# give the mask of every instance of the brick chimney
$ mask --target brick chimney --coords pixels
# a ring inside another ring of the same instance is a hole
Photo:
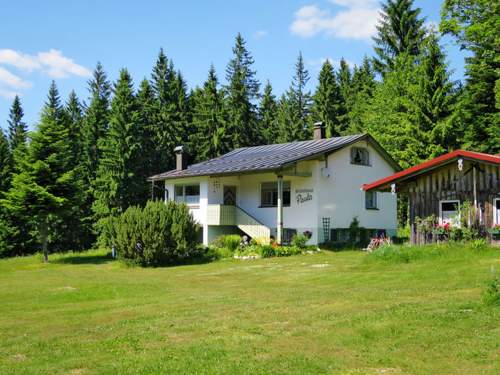
[[[313,140],[318,140],[325,139],[326,137],[325,128],[323,122],[315,122],[313,128]]]
[[[176,155],[176,170],[184,170],[187,168],[188,164],[188,158],[187,151],[185,147],[181,145],[182,146],[179,146],[175,147],[174,151]]]

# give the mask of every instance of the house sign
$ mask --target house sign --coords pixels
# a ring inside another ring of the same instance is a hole
[[[301,204],[306,202],[308,201],[312,201],[313,197],[313,189],[297,189],[295,190],[296,196],[296,200],[297,204]]]

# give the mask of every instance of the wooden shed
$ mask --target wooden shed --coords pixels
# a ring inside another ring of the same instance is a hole
[[[469,201],[474,210],[477,222],[488,233],[495,233],[495,228],[500,227],[500,156],[461,150],[457,150],[371,183],[363,185],[362,189],[366,191],[390,191],[407,195],[409,200],[409,211],[411,230],[411,242],[415,244],[426,242],[418,231],[415,222],[417,218],[425,218],[434,214],[440,224],[459,225],[460,206]]]

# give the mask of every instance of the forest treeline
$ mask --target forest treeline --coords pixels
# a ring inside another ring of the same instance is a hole
[[[146,177],[174,168],[174,146],[187,145],[194,162],[214,157],[239,147],[310,139],[313,122],[324,121],[329,137],[369,131],[404,168],[457,148],[492,153],[500,152],[499,102],[500,104],[498,3],[487,0],[444,0],[439,31],[428,26],[412,0],[386,0],[383,5],[372,58],[366,57],[360,65],[350,67],[343,58],[337,68],[329,60],[323,63],[314,92],[307,91],[309,75],[300,52],[295,65],[295,73],[289,88],[278,98],[269,81],[262,83],[256,79],[253,57],[241,35],[236,35],[232,59],[228,62],[223,81],[212,65],[204,85],[189,90],[181,73],[164,51],[160,51],[149,78],[135,84],[127,69],[122,69],[116,82],[111,83],[102,65],[98,63],[88,84],[88,97],[83,102],[73,91],[63,102],[53,81],[38,123],[32,133],[28,131],[19,97],[15,98],[11,106],[6,134],[0,130],[0,256],[22,255],[39,251],[45,244],[53,251],[80,250],[92,247],[109,219],[132,205],[143,205],[151,196],[151,186]],[[449,34],[467,53],[464,82],[454,82],[439,38]],[[164,194],[160,187],[156,194]]]

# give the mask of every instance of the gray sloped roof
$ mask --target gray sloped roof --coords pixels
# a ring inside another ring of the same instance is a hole
[[[320,140],[313,140],[240,148],[234,150],[219,157],[188,166],[186,170],[173,170],[150,177],[149,180],[160,180],[195,176],[226,175],[266,171],[273,171],[282,169],[298,161],[309,159],[340,149],[361,139],[365,139],[373,140],[368,134],[358,134],[349,136],[329,138]],[[398,165],[391,159],[394,164]]]

